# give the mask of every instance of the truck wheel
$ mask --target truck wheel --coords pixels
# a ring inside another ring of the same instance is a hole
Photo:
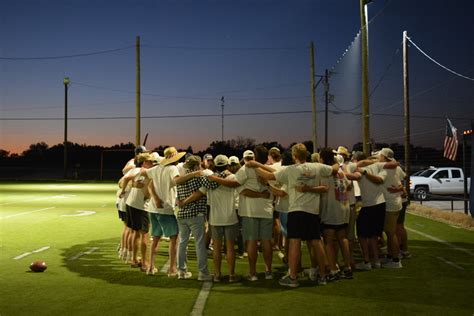
[[[421,200],[426,200],[428,197],[429,192],[427,187],[417,187],[414,192],[416,199]]]

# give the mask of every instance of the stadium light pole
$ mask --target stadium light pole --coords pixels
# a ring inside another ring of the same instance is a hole
[[[68,143],[67,137],[67,133],[68,125],[67,127],[68,109],[68,87],[70,83],[70,79],[69,77],[65,77],[63,81],[64,86],[65,90],[65,99],[64,106],[65,104],[64,121],[64,141],[63,145],[64,159],[64,172],[63,176],[66,180],[67,176],[67,141]]]

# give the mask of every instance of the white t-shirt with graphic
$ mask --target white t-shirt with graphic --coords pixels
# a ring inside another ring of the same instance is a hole
[[[321,177],[329,177],[332,173],[332,167],[330,166],[319,163],[307,163],[292,165],[284,169],[275,172],[275,177],[278,182],[288,185],[287,187],[289,198],[289,205],[288,212],[297,211],[303,211],[309,213],[318,215],[320,210],[320,194],[318,193],[304,192],[304,193],[296,191],[296,186],[304,184],[312,187],[319,186],[320,184]]]
[[[334,225],[339,225],[349,223],[350,205],[349,193],[348,189],[350,186],[350,182],[341,170],[337,174],[330,177],[325,177],[321,178],[321,185],[328,185],[328,192],[321,194],[321,222],[325,224]]]

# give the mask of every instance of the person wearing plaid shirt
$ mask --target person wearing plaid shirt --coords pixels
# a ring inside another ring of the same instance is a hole
[[[177,186],[178,201],[179,209],[177,216],[178,222],[180,240],[178,250],[178,268],[181,273],[187,273],[187,250],[190,234],[194,235],[199,274],[198,273],[198,281],[211,281],[212,277],[209,272],[207,264],[207,254],[205,240],[205,216],[207,208],[207,200],[205,195],[194,201],[188,204],[183,205],[182,201],[191,196],[194,192],[199,191],[203,184],[203,177],[194,177],[184,183]],[[200,170],[201,160],[199,156],[192,156],[187,158],[183,166],[188,173]]]

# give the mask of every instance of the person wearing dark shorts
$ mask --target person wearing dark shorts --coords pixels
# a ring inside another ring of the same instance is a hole
[[[136,158],[137,167],[129,172],[124,178],[123,188],[121,196],[125,194],[125,189],[130,181],[132,183],[132,187],[126,201],[127,215],[127,226],[132,229],[132,257],[130,263],[132,267],[140,267],[142,272],[146,272],[147,269],[146,262],[149,222],[148,214],[145,210],[145,201],[149,198],[148,185],[150,180],[140,174],[141,167],[147,169],[153,166],[154,157],[148,153],[141,153]],[[137,257],[139,247],[142,255],[142,262],[140,263]]]
[[[288,188],[289,201],[288,224],[287,222],[289,246],[289,273],[278,281],[281,286],[298,287],[297,272],[301,259],[301,240],[308,240],[311,246],[311,254],[319,266],[320,276],[317,283],[322,285],[326,284],[326,277],[325,264],[326,258],[323,246],[321,242],[321,237],[319,215],[320,193],[326,191],[327,187],[318,185],[322,177],[328,177],[337,172],[338,166],[330,166],[317,163],[307,163],[306,160],[309,154],[304,144],[300,143],[294,145],[291,150],[293,160],[295,164],[274,173],[267,172],[260,164],[250,164],[259,169],[256,169],[258,175],[266,180],[276,180],[282,184],[286,184]],[[310,273],[310,280],[312,271],[314,275],[314,279],[316,279],[316,267],[312,267]]]
[[[387,172],[384,168],[384,163],[375,163],[363,168],[357,169],[359,187],[360,187],[362,202],[362,207],[356,220],[357,233],[363,257],[363,262],[356,264],[356,269],[361,270],[370,270],[373,268],[380,268],[381,264],[379,258],[378,236],[382,235],[384,226],[385,216],[385,199],[383,193],[383,184],[387,176]],[[369,249],[373,255],[372,262],[370,262]]]

